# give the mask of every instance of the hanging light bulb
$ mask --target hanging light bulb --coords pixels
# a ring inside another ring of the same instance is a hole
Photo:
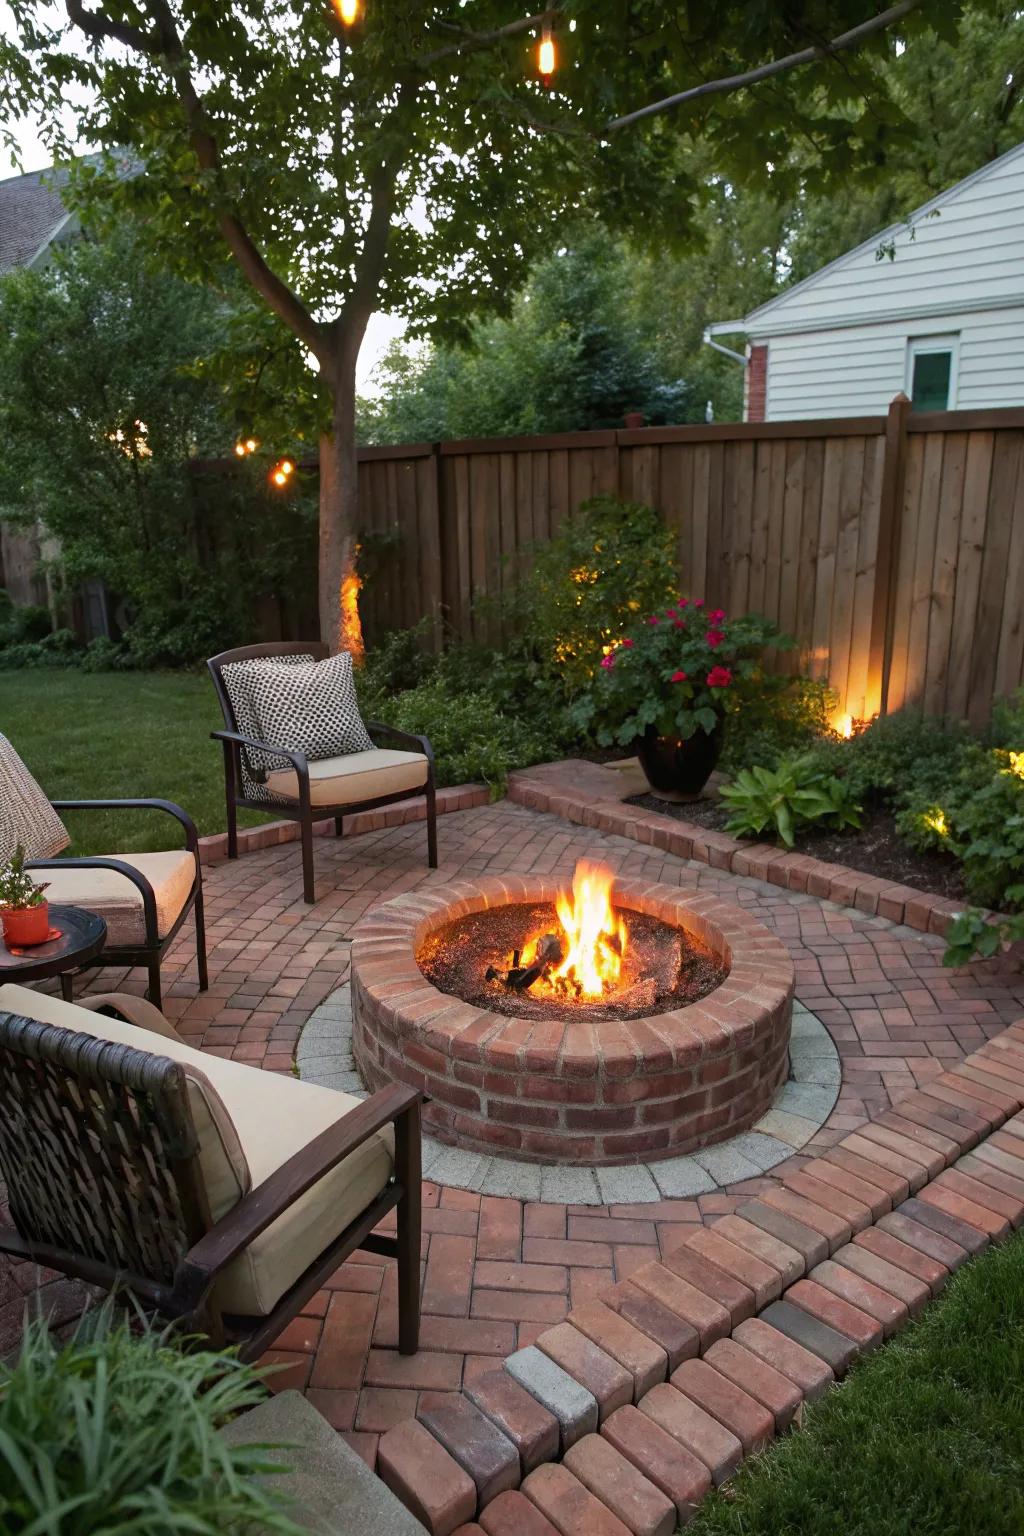
[[[284,458],[280,463],[279,468],[282,474],[287,478],[294,472],[295,466],[293,461],[288,458]]]
[[[557,53],[550,23],[545,21],[542,29],[542,33],[537,52],[538,72],[544,84],[549,85],[557,67]]]
[[[286,486],[288,477],[282,469],[278,468],[273,472],[272,477],[273,483],[280,487]]]
[[[345,26],[353,26],[360,18],[362,10],[361,0],[333,0],[334,6],[339,18]]]
[[[234,446],[234,453],[240,458],[246,457],[247,449],[245,443],[239,440]]]
[[[244,441],[244,449],[247,454],[250,454],[256,451],[258,444],[257,439],[250,437]]]

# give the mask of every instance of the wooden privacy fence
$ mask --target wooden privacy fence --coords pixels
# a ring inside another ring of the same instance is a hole
[[[886,417],[656,428],[368,448],[360,453],[360,520],[383,552],[364,607],[370,636],[434,615],[460,636],[487,637],[489,620],[473,608],[476,597],[496,597],[519,576],[531,544],[549,538],[584,500],[603,491],[655,506],[676,533],[683,588],[733,613],[759,611],[799,640],[799,665],[835,688],[843,712],[860,719],[908,705],[983,722],[994,700],[1024,683],[1024,409],[914,414],[900,395]]]

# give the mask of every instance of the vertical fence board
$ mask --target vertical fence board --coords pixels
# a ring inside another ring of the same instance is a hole
[[[1006,584],[998,646],[994,688],[996,696],[1009,695],[1019,687],[1024,677],[1024,536],[1024,447],[1019,457],[1013,508]]]
[[[980,589],[981,574],[995,438],[991,431],[968,433],[962,512],[957,560],[952,636],[945,710],[955,718],[965,718],[968,712],[971,662]]]
[[[943,467],[938,499],[938,518],[931,574],[931,593],[923,701],[926,713],[942,714],[945,704],[955,599],[956,561],[959,544],[966,464],[967,436],[963,432],[946,435],[943,459]]]
[[[1012,527],[1012,513],[1020,470],[1022,435],[1019,431],[999,434],[995,446],[989,490],[989,508],[976,618],[968,700],[968,718],[977,725],[984,722],[994,695],[997,657],[997,642],[994,638],[998,633],[1006,591],[1007,564]]]

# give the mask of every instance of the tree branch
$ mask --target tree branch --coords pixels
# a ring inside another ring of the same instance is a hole
[[[192,80],[187,58],[167,0],[145,0],[156,30],[151,34],[85,11],[81,0],[65,0],[68,19],[94,41],[115,40],[134,51],[162,60],[172,80],[186,119],[190,142],[201,169],[217,173],[222,165],[204,104]],[[242,272],[268,305],[320,360],[325,333],[289,286],[271,270],[237,214],[229,211],[216,211],[215,216],[218,228]]]
[[[671,110],[689,101],[709,95],[735,91],[803,65],[826,59],[839,52],[857,45],[869,36],[894,24],[919,4],[921,0],[901,0],[885,11],[823,45],[815,45],[737,75],[706,82],[610,121],[604,125],[604,132],[611,132],[657,114]]]
[[[92,41],[99,42],[106,40],[118,41],[132,50],[150,54],[159,53],[160,45],[158,38],[128,24],[113,21],[102,15],[86,10],[81,0],[66,0],[66,9],[69,20]]]
[[[548,21],[557,13],[553,7],[542,12],[514,21],[487,33],[467,33],[455,42],[412,60],[413,64],[420,68],[427,68],[448,57],[460,53],[485,49],[523,32],[534,29]]]

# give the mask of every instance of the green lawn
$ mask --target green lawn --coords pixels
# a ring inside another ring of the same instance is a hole
[[[51,798],[162,797],[179,803],[193,818],[202,834],[225,829],[221,747],[210,739],[210,731],[223,725],[210,678],[196,673],[87,673],[74,669],[33,669],[20,672],[0,671],[0,731],[9,738]],[[180,828],[168,818],[150,811],[68,813],[74,853],[128,852],[181,846]],[[239,812],[240,825],[253,825],[266,819],[258,813]]]
[[[687,1536],[975,1536],[1019,1536],[1024,1529],[1024,1237],[1018,1236],[963,1269],[940,1300],[927,1308],[920,1322],[858,1366],[845,1383],[808,1411],[805,1426],[749,1462],[726,1491],[713,1495],[687,1530]]]

